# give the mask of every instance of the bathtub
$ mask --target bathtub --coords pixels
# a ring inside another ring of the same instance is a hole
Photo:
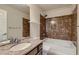
[[[45,38],[43,44],[43,55],[76,55],[76,48],[72,41],[70,41],[58,39]]]

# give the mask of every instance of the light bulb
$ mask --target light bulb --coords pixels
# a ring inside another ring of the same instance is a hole
[[[55,24],[56,22],[55,21],[51,21],[51,24]]]

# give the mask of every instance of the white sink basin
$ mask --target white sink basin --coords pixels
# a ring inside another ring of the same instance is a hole
[[[10,51],[18,51],[26,49],[31,46],[31,43],[23,43],[16,45],[11,48]]]

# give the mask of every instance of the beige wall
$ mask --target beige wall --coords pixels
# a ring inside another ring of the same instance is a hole
[[[30,23],[31,21],[30,26],[30,36],[33,38],[39,38],[40,36],[40,9],[35,5],[29,5],[30,7]]]
[[[8,25],[8,37],[12,37],[10,36],[17,37],[22,37],[22,18],[24,17],[28,18],[30,17],[26,14],[14,8],[10,7],[6,5],[0,5],[0,9],[3,9],[7,11],[7,15]]]

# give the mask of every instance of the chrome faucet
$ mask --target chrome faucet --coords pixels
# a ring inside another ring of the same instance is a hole
[[[15,38],[11,38],[10,41],[11,44],[17,44],[21,41],[19,39]]]

